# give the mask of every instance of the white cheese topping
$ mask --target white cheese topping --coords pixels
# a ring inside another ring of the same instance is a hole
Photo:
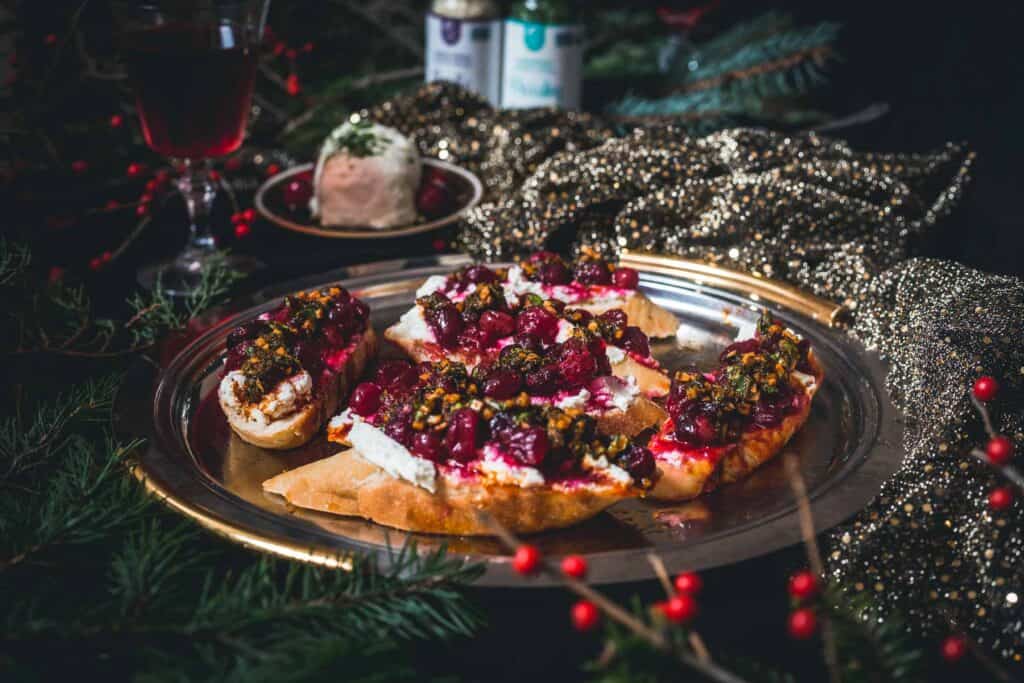
[[[632,485],[633,481],[631,475],[624,469],[616,465],[611,464],[604,455],[594,460],[590,455],[585,455],[582,461],[583,468],[587,469],[599,471],[618,483],[625,485]]]
[[[742,341],[756,337],[757,325],[757,320],[736,320],[737,331],[734,337],[734,341]]]
[[[427,324],[420,306],[416,305],[404,313],[399,320],[391,329],[394,334],[400,338],[412,340],[435,341],[434,334]]]
[[[558,329],[555,340],[558,343],[563,343],[572,337],[574,326],[564,319],[558,319]]]
[[[531,281],[527,279],[521,267],[517,265],[513,265],[508,269],[508,273],[503,286],[507,300],[512,301],[516,300],[521,294],[531,293],[536,294],[544,298],[548,298],[541,283]]]
[[[625,360],[627,354],[622,348],[609,344],[605,348],[606,355],[611,365],[616,365]]]
[[[302,371],[281,381],[256,404],[245,404],[239,397],[239,391],[246,381],[245,375],[239,371],[232,371],[223,379],[218,388],[218,396],[221,402],[251,422],[264,425],[294,413],[311,400],[313,384],[312,379],[308,372]]]
[[[328,424],[328,430],[336,430],[353,425],[356,421],[360,421],[361,417],[351,412],[351,408],[347,408],[339,414],[331,418]]]
[[[432,493],[436,490],[436,469],[433,463],[425,459],[414,456],[401,444],[387,436],[383,431],[363,421],[356,421],[349,434],[349,440],[362,457],[378,466],[394,477],[403,479]]]
[[[555,403],[556,407],[564,410],[573,409],[584,409],[586,406],[591,396],[591,392],[585,388],[581,388],[577,394],[570,394],[559,399]]]
[[[625,379],[613,376],[609,376],[598,379],[602,384],[602,393],[606,393],[612,406],[626,412],[634,402],[639,393],[639,389],[636,378],[631,376]]]
[[[525,488],[544,485],[545,481],[542,473],[537,469],[529,466],[515,465],[509,463],[503,453],[496,447],[488,444],[483,451],[484,456],[478,465],[481,472],[488,475],[499,483],[516,485]]]
[[[424,297],[436,292],[445,290],[447,282],[447,277],[443,275],[432,275],[426,279],[422,285],[416,290],[416,298]]]

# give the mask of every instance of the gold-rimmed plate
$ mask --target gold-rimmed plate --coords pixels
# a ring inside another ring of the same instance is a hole
[[[450,210],[443,216],[433,219],[424,219],[411,225],[379,229],[364,227],[322,225],[312,216],[305,198],[312,189],[314,164],[310,163],[295,166],[268,179],[257,191],[254,202],[256,208],[265,219],[286,230],[327,238],[369,240],[399,238],[433,231],[455,223],[480,202],[483,195],[483,185],[475,174],[459,166],[433,158],[422,159],[426,178],[427,170],[440,174],[448,190],[451,202]],[[289,197],[289,185],[296,183],[301,185],[299,194],[304,200],[297,201]]]
[[[413,539],[423,551],[446,545],[453,554],[486,564],[482,586],[539,586],[551,583],[543,577],[524,583],[509,566],[509,559],[496,540],[404,533],[363,520],[289,508],[280,498],[263,493],[261,482],[283,471],[332,454],[338,448],[320,436],[304,447],[285,452],[266,451],[240,441],[227,426],[215,398],[228,331],[276,305],[286,293],[339,282],[369,304],[373,326],[383,330],[413,303],[417,286],[429,275],[447,272],[468,262],[464,257],[439,256],[347,267],[264,292],[243,303],[249,307],[204,333],[159,370],[142,361],[133,367],[118,397],[115,413],[119,433],[148,440],[138,455],[137,475],[171,506],[230,539],[266,552],[329,566],[347,567],[354,553],[372,553],[387,561],[391,549]],[[655,302],[676,314],[686,328],[685,341],[669,340],[653,344],[654,353],[667,367],[712,365],[723,347],[732,341],[739,326],[753,323],[761,306],[769,309],[810,340],[827,375],[804,427],[785,448],[799,461],[818,530],[835,525],[867,504],[901,461],[902,419],[884,391],[885,368],[880,359],[834,326],[838,307],[789,287],[712,266],[663,257],[629,256],[624,262],[640,270],[640,287]],[[663,504],[639,500],[625,501],[577,527],[534,535],[530,540],[550,557],[574,553],[587,557],[590,581],[604,583],[639,580],[653,575],[646,554],[656,550],[671,571],[712,567],[764,554],[802,540],[796,507],[780,458],[774,459],[745,479],[685,504]]]

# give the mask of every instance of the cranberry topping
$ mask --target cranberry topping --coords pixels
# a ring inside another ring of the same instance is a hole
[[[482,313],[479,320],[479,328],[485,332],[492,343],[498,339],[512,335],[515,331],[516,327],[516,319],[510,314],[503,311],[497,311],[489,310]]]
[[[547,262],[540,266],[537,272],[537,276],[541,283],[551,286],[563,285],[567,284],[571,281],[572,275],[567,267],[560,259]]]
[[[470,408],[462,408],[454,413],[451,417],[449,426],[445,436],[444,442],[450,457],[458,462],[467,462],[473,460],[476,456],[476,449],[482,440],[482,432],[478,414]]]
[[[445,450],[441,439],[435,432],[418,432],[412,437],[411,451],[415,454],[428,460],[435,461],[439,461],[443,459],[445,454]]]
[[[533,334],[527,333],[518,333],[514,335],[513,340],[515,344],[529,351],[538,353],[543,350],[543,345],[539,337]]]
[[[554,365],[544,365],[530,372],[526,373],[525,378],[526,387],[529,393],[538,396],[549,396],[557,391],[560,378],[559,369]]]
[[[558,350],[558,356],[557,367],[562,380],[563,387],[568,390],[576,389],[588,383],[596,374],[598,370],[598,364],[594,355],[580,339],[568,339]]]
[[[511,369],[499,369],[493,371],[488,375],[483,384],[483,391],[485,396],[499,400],[503,400],[508,399],[516,395],[521,389],[523,382],[523,376],[518,372]]]
[[[641,357],[646,358],[650,355],[649,339],[638,326],[629,326],[625,328],[620,344],[622,348]]]
[[[558,318],[554,315],[540,306],[530,306],[521,311],[516,318],[516,329],[519,334],[530,334],[536,336],[541,342],[549,344],[554,342],[558,332]]]
[[[542,465],[550,449],[550,443],[545,429],[538,426],[531,426],[507,430],[503,432],[500,438],[502,443],[512,457],[524,465],[532,467],[538,467]]]
[[[357,415],[363,417],[367,417],[373,414],[380,408],[382,391],[380,385],[370,382],[363,382],[356,387],[351,396],[349,402],[349,408]]]
[[[639,277],[638,272],[634,269],[626,267],[619,267],[612,273],[612,281],[615,286],[624,289],[636,289],[639,283]]]
[[[496,282],[500,279],[497,273],[485,266],[477,264],[467,267],[464,272],[464,276],[467,281],[473,283],[491,283]]]
[[[449,303],[429,309],[425,312],[426,322],[440,344],[446,347],[455,347],[464,326],[463,320],[457,308],[453,304]]]
[[[393,394],[402,394],[412,389],[418,383],[418,374],[415,367],[407,361],[401,360],[390,360],[381,364],[375,375],[374,381],[381,388]]]
[[[631,444],[615,458],[615,464],[623,468],[636,480],[653,478],[656,468],[655,460],[651,452],[646,448],[636,444]]]
[[[576,280],[582,284],[591,285],[607,285],[611,284],[612,280],[611,272],[607,264],[602,260],[595,259],[582,261],[576,265],[574,276]]]
[[[627,326],[628,322],[627,314],[621,309],[615,309],[606,310],[599,317],[600,320],[613,327],[618,328],[624,328]]]

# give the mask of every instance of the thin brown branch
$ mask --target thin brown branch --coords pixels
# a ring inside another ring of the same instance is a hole
[[[668,598],[672,598],[675,594],[675,591],[666,568],[664,562],[660,556],[654,553],[648,553],[647,558],[660,582]],[[709,662],[711,659],[710,653],[702,638],[696,630],[691,628],[688,634],[688,639],[691,646],[699,659],[704,662]]]
[[[683,665],[700,673],[709,679],[721,683],[745,683],[744,679],[710,661],[704,661],[685,652],[674,648],[664,634],[642,622],[628,611],[587,584],[565,575],[555,566],[543,558],[540,563],[541,571],[566,587],[570,591],[591,602],[612,619],[646,641],[654,648],[676,658]],[[487,513],[478,512],[478,517],[494,534],[509,551],[514,552],[522,542]]]
[[[673,90],[674,93],[690,93],[719,87],[735,81],[744,80],[769,73],[787,70],[807,61],[812,61],[818,64],[824,63],[832,54],[832,49],[828,46],[815,46],[772,60],[747,68],[728,72],[716,76],[687,83]]]
[[[808,559],[809,566],[817,577],[824,577],[824,567],[816,537],[812,512],[805,482],[800,472],[798,460],[792,453],[785,453],[783,460],[785,471],[796,499],[801,533]],[[831,683],[841,683],[840,665],[834,629],[830,616],[825,614],[822,619],[822,636],[824,656]]]
[[[1024,475],[1016,468],[1010,464],[1000,465],[992,462],[984,451],[978,448],[972,448],[969,452],[972,456],[991,467],[1024,492]],[[981,416],[987,434],[990,439],[1000,436],[993,424],[990,413],[986,405],[970,392],[970,400]]]

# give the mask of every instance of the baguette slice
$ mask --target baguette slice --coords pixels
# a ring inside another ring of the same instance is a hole
[[[584,301],[572,306],[584,309],[596,315],[612,309],[622,309],[626,314],[631,324],[638,326],[649,338],[662,338],[674,336],[679,328],[679,320],[676,315],[656,304],[640,291],[634,291],[623,299],[604,299],[592,302]]]
[[[570,487],[555,484],[527,487],[442,476],[437,477],[437,490],[433,493],[390,475],[364,458],[353,448],[327,458],[281,474],[262,483],[266,492],[282,496],[289,503],[298,507],[341,515],[362,517],[380,524],[408,531],[452,535],[488,535],[492,533],[479,519],[478,511],[488,514],[513,533],[531,533],[570,526],[591,518],[614,503],[638,495],[634,489],[614,483],[574,482]]]
[[[804,392],[807,399],[798,411],[787,416],[775,427],[745,431],[737,443],[718,447],[695,448],[666,453],[657,446],[662,439],[670,439],[674,428],[670,419],[664,422],[661,430],[650,443],[662,475],[649,495],[657,500],[681,501],[690,499],[715,489],[718,485],[736,482],[773,458],[789,441],[808,419],[813,398],[824,377],[823,371],[811,352],[808,359],[816,381],[808,388],[791,377],[793,388]]]
[[[372,327],[368,326],[364,332],[353,337],[346,350],[347,354],[339,370],[324,374],[322,387],[310,402],[292,414],[267,422],[251,418],[243,406],[231,405],[221,397],[220,405],[233,431],[246,442],[264,448],[278,450],[295,448],[308,442],[319,432],[329,417],[336,413],[342,399],[346,397],[369,360],[376,355],[378,346],[377,337]]]

